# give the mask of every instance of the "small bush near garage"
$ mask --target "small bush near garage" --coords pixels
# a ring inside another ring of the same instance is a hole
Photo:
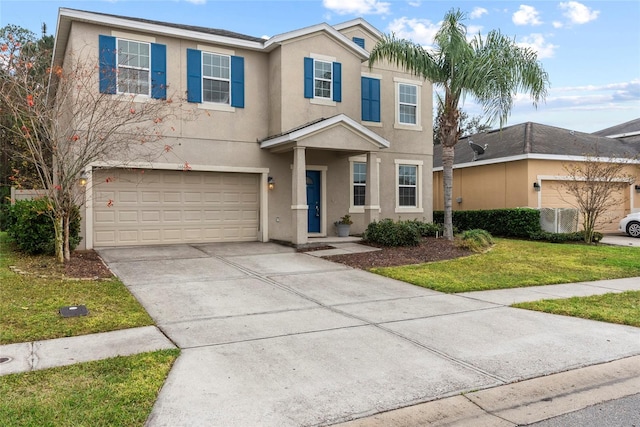
[[[442,236],[444,228],[442,224],[432,223],[416,220],[408,220],[403,222],[405,222],[414,227],[422,237],[433,237]]]
[[[494,241],[493,238],[489,232],[481,229],[474,229],[465,231],[459,235],[455,242],[458,247],[476,252],[482,252],[494,245]]]
[[[55,254],[55,234],[53,222],[49,213],[50,209],[48,199],[43,198],[39,199],[17,201],[7,211],[4,221],[7,228],[7,233],[20,251],[30,254],[42,254],[51,255]],[[70,250],[75,249],[80,242],[80,216],[79,209],[75,208],[72,214],[72,219],[70,223]]]
[[[453,226],[461,231],[477,229],[482,229],[487,231],[494,236],[528,238],[533,234],[541,232],[540,221],[540,213],[538,210],[529,208],[516,208],[514,209],[476,210],[460,211],[453,211]],[[444,211],[434,211],[434,222],[442,224],[444,221]]]
[[[585,242],[584,231],[580,231],[571,233],[554,233],[543,231],[538,232],[540,233],[535,233],[528,237],[532,240],[543,241],[554,243],[579,242]],[[603,238],[603,234],[599,232],[594,232],[593,239],[593,243],[598,243]]]

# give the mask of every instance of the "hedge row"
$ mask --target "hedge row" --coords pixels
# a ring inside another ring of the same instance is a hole
[[[463,231],[477,229],[482,229],[487,231],[494,236],[527,238],[542,232],[540,224],[540,213],[538,210],[529,208],[516,208],[513,209],[477,210],[457,211],[453,211],[453,225],[456,230]],[[444,211],[433,211],[433,222],[440,224],[444,224]]]

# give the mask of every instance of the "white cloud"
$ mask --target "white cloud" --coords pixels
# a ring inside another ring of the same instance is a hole
[[[559,21],[553,21],[552,25],[553,25],[554,28],[558,29],[563,27],[563,23]]]
[[[421,19],[402,17],[389,22],[388,31],[395,34],[398,38],[407,39],[424,46],[429,46],[433,44],[433,39],[440,26],[439,24],[435,24],[426,19]]]
[[[520,5],[519,10],[514,13],[512,17],[513,23],[517,25],[541,25],[542,21],[539,19],[539,13],[534,7],[526,5]]]
[[[186,2],[198,5],[205,4],[207,0],[185,0]]]
[[[488,14],[488,10],[484,8],[480,7],[475,7],[469,15],[471,19],[476,19],[486,14]]]
[[[558,7],[564,11],[563,15],[568,18],[570,23],[575,24],[584,24],[597,19],[600,12],[592,9],[578,2],[574,1],[567,2],[561,2]]]
[[[370,14],[389,14],[390,3],[377,0],[323,0],[323,6],[328,9],[340,15],[351,14],[361,15]]]
[[[533,33],[528,36],[524,36],[521,41],[516,44],[522,47],[528,47],[534,50],[537,54],[538,59],[550,58],[554,56],[555,51],[558,46],[546,41],[544,35],[539,33]]]
[[[421,1],[409,1],[408,4],[413,7],[420,7],[421,5]]]

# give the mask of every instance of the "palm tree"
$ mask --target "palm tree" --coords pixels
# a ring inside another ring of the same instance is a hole
[[[439,91],[438,102],[443,113],[439,118],[439,130],[442,147],[445,223],[444,238],[453,239],[452,215],[452,195],[454,148],[460,137],[460,117],[459,102],[467,95],[476,99],[482,107],[488,123],[498,119],[501,127],[505,123],[513,105],[513,98],[518,91],[529,93],[535,106],[546,97],[549,81],[548,76],[537,59],[536,53],[531,49],[517,46],[514,41],[494,29],[483,39],[479,33],[468,42],[466,27],[462,22],[466,17],[462,11],[451,9],[445,16],[441,26],[435,36],[433,52],[429,52],[419,45],[407,40],[397,38],[393,35],[385,35],[370,52],[369,65],[385,60],[433,83]]]

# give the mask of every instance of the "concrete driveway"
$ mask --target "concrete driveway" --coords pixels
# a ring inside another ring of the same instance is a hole
[[[520,310],[466,296],[446,295],[356,270],[270,243],[243,243],[101,249],[99,253],[150,313],[164,333],[182,349],[153,409],[148,426],[297,426],[326,425],[435,399],[640,354],[640,329]]]

